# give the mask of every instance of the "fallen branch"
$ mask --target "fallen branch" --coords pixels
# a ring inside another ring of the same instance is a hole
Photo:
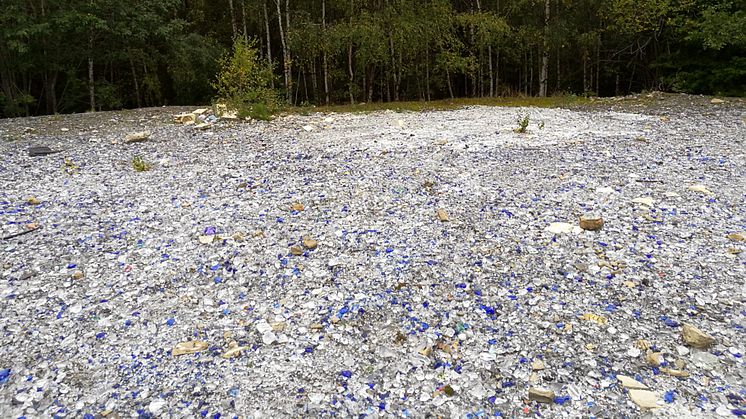
[[[665,182],[661,180],[647,179],[636,179],[636,182],[647,183],[659,183],[663,184]]]
[[[36,229],[31,229],[21,232],[4,237],[3,236],[1,240],[8,240],[14,238],[40,230],[40,228],[34,228]]]

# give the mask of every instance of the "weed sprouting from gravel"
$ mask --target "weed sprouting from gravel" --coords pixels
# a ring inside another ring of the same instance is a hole
[[[518,122],[518,127],[513,130],[517,133],[525,133],[527,130],[528,126],[530,122],[530,117],[528,113],[521,115],[518,116],[517,124]]]
[[[131,163],[133,168],[136,172],[141,172],[148,171],[152,169],[152,164],[143,159],[141,156],[134,156]]]

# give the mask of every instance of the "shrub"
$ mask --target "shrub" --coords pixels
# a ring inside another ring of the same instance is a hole
[[[256,45],[256,41],[238,38],[234,42],[232,53],[222,58],[219,63],[220,71],[213,86],[216,90],[219,99],[223,101],[231,108],[237,110],[240,116],[249,116],[255,119],[269,119],[272,113],[278,110],[277,94],[271,87],[273,75],[270,67],[260,59]]]

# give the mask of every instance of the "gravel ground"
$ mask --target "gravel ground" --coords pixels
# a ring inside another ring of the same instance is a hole
[[[169,122],[182,109],[168,108],[0,121],[0,237],[25,234],[0,240],[0,329],[0,417],[282,417],[317,416],[482,417],[704,417],[746,414],[746,241],[746,105],[733,99],[717,105],[702,97],[652,95],[602,101],[576,109],[500,108],[476,107],[439,112],[291,115],[266,123],[218,123],[205,131]],[[583,231],[577,224],[580,216],[603,218],[601,231]],[[146,129],[152,133],[146,142],[125,144],[125,135]],[[48,146],[61,152],[43,157],[28,157],[30,146]],[[153,165],[150,171],[135,172],[130,161],[137,155]],[[517,115],[530,114],[528,133],[515,133]],[[699,341],[682,339],[683,324],[697,326]],[[647,386],[650,392],[624,388]]]

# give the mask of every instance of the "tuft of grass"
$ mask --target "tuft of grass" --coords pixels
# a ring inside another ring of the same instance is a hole
[[[524,133],[526,132],[530,122],[530,117],[528,113],[521,115],[518,116],[517,124],[518,122],[518,127],[513,130],[517,133]]]
[[[140,156],[134,156],[131,163],[133,168],[136,172],[142,172],[151,170],[153,165],[150,163],[146,161]]]

